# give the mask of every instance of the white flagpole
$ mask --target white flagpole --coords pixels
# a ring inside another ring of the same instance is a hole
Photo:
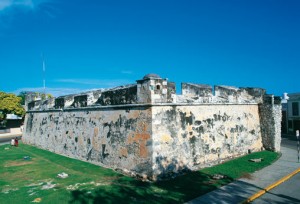
[[[46,87],[45,72],[46,71],[45,68],[46,70],[45,63],[44,57],[42,52],[42,61],[43,75],[43,87],[45,98],[46,96]]]

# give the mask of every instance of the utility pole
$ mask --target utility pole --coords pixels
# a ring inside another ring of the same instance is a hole
[[[298,156],[298,164],[299,162],[299,154],[300,150],[299,139],[299,130],[296,130],[297,146]]]

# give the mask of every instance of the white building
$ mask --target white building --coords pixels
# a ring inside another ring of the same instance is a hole
[[[300,130],[300,93],[295,93],[291,94],[288,94],[287,111],[287,127],[288,133],[293,134],[295,134],[296,130]]]

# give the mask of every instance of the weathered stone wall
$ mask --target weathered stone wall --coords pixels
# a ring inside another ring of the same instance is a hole
[[[264,101],[263,103],[259,105],[260,116],[260,120],[262,136],[262,141],[264,145],[264,148],[271,151],[275,151],[279,152],[280,150],[281,136],[281,119],[282,115],[281,106],[281,98],[279,97],[275,97],[272,95],[268,95],[264,97]]]
[[[222,86],[218,85],[214,86],[214,92],[212,86],[208,85],[188,83],[182,83],[182,95],[177,95],[177,98],[176,102],[183,103],[206,103],[237,104],[243,104],[254,103],[258,104],[263,102],[263,97],[266,91],[260,88],[240,87],[240,88],[229,86]]]
[[[211,97],[213,96],[212,91],[212,86],[203,84],[184,83],[183,83],[181,85],[182,90],[182,94],[189,97]]]
[[[219,104],[177,105],[139,105],[115,107],[100,107],[80,109],[72,109],[45,111],[34,111],[27,113],[25,122],[24,143],[31,144],[56,153],[115,169],[121,169],[124,173],[128,172],[154,180],[164,178],[184,170],[194,170],[209,166],[250,152],[262,150],[262,143],[258,105],[242,105],[237,104],[223,105]]]
[[[151,178],[152,168],[152,141],[151,137],[152,131],[151,109],[144,105],[143,107],[103,108],[56,111],[33,112],[27,113],[25,121],[25,131],[23,137],[24,143],[31,144],[53,152],[115,169],[119,168],[126,172],[138,173],[141,176],[146,175]]]
[[[32,144],[57,153],[98,164],[104,166],[153,180],[161,179],[185,170],[195,170],[221,162],[254,151],[259,151],[263,148],[274,151],[280,151],[280,137],[281,107],[279,98],[267,95],[265,90],[260,88],[240,88],[228,86],[213,86],[190,83],[182,83],[182,95],[176,95],[175,84],[154,74],[149,74],[135,84],[117,87],[112,89],[91,91],[79,94],[64,96],[43,101],[43,100],[28,102],[28,110],[25,120],[25,130],[23,136],[24,143]]]
[[[137,85],[133,84],[135,85],[129,85],[125,87],[118,87],[114,89],[109,90],[102,92],[102,95],[101,95],[96,103],[96,104],[105,105],[111,105],[130,104],[135,104],[137,100]]]
[[[260,128],[258,105],[224,105],[213,104],[209,105],[201,105],[189,106],[185,105],[179,106],[152,106],[153,128],[152,132],[153,148],[154,173],[158,178],[167,176],[171,173],[178,172],[185,169],[195,170],[221,162],[228,159],[252,152],[262,150],[262,144]]]
[[[168,82],[167,79],[163,79],[159,78],[156,76],[153,78],[145,76],[142,80],[137,80],[137,99],[138,103],[142,104],[149,103],[171,103],[175,102],[176,93],[175,84],[174,82]]]

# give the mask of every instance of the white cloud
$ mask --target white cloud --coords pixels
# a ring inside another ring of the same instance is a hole
[[[0,0],[0,12],[2,11],[9,10],[16,7],[26,9],[35,10],[35,9],[40,7],[41,5],[45,3],[49,3],[53,1],[54,0]]]
[[[5,35],[7,30],[13,27],[14,21],[19,17],[18,13],[23,13],[27,15],[30,14],[34,14],[35,18],[40,18],[41,16],[39,15],[42,15],[52,19],[54,18],[61,13],[59,9],[58,8],[59,1],[57,0],[0,0],[0,37]],[[26,19],[23,20],[26,22]]]
[[[2,10],[10,6],[11,6],[12,2],[11,0],[4,0],[0,1],[0,10]]]
[[[85,92],[102,88],[111,88],[122,85],[126,85],[132,83],[131,81],[122,79],[109,80],[109,79],[102,80],[84,79],[58,79],[54,81],[56,82],[65,83],[76,84],[80,84],[84,87],[82,88],[54,88],[46,87],[46,88],[45,92],[51,94],[56,97],[65,95],[74,94]],[[17,95],[22,91],[39,92],[43,93],[45,88],[41,87],[24,87],[26,88],[22,88],[12,91],[12,92]],[[91,85],[95,88],[89,89],[85,86],[83,85]]]
[[[92,85],[103,88],[108,88],[117,86],[124,85],[132,83],[131,81],[122,79],[112,79],[114,80],[106,79],[102,80],[86,79],[57,79],[56,82],[67,83],[79,84],[88,85]]]
[[[56,97],[66,95],[79,93],[87,91],[87,90],[82,89],[66,88],[46,88],[46,93],[49,93]],[[43,93],[44,91],[43,87],[36,87],[34,88],[21,88],[14,91],[12,92],[15,93],[17,96],[20,92],[25,91],[35,92],[39,92]]]
[[[16,6],[30,8],[32,8],[30,9],[34,8],[35,4],[33,0],[1,0],[0,5],[0,11],[3,10]]]

